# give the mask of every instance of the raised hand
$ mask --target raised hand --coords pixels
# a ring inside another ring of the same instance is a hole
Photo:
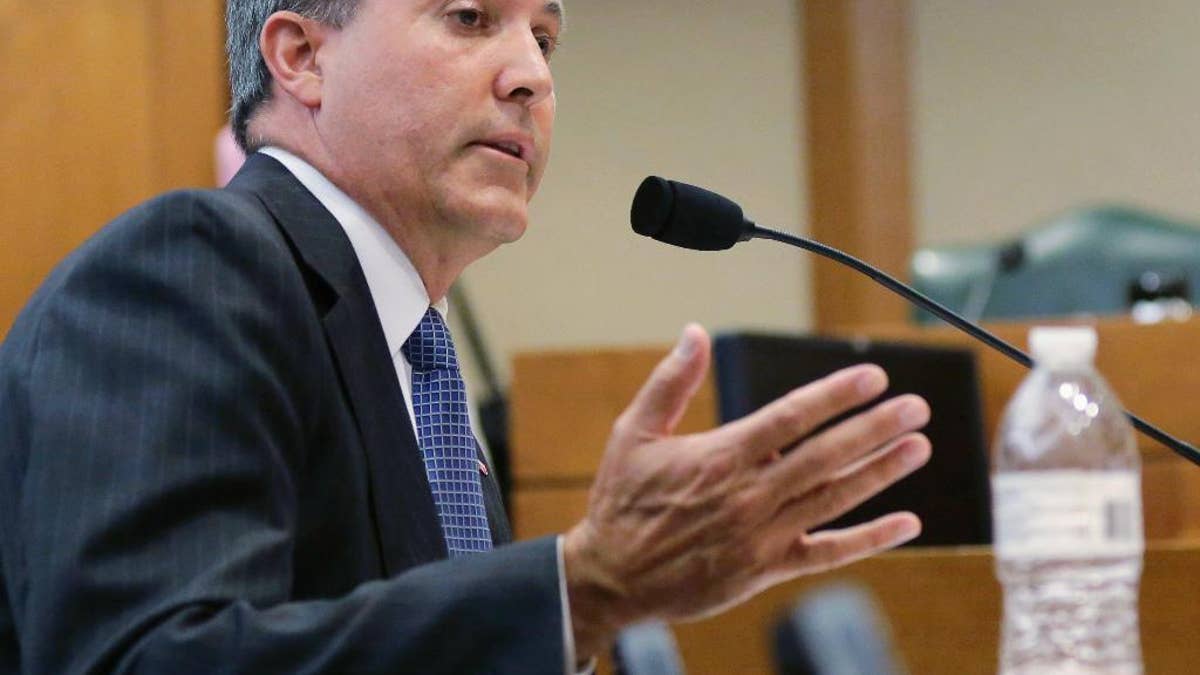
[[[677,436],[671,434],[710,366],[710,341],[701,327],[689,324],[675,349],[661,361],[630,405],[617,420],[591,492],[587,516],[566,535],[564,547],[567,583],[578,655],[601,651],[620,627],[650,617],[679,621],[705,617],[741,602],[771,586],[803,574],[827,570],[896,546],[920,534],[920,522],[913,513],[894,513],[855,527],[812,534],[810,530],[844,513],[929,461],[930,445],[925,436],[915,432],[929,420],[929,406],[919,396],[896,396],[819,433],[812,433],[831,418],[878,397],[888,387],[885,373],[875,365],[850,368],[794,391],[749,416],[705,433]]]

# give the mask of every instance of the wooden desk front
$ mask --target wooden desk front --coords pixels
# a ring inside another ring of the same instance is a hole
[[[837,578],[860,578],[877,594],[894,627],[897,644],[914,673],[994,672],[1000,598],[988,551],[979,549],[927,549],[899,552],[855,565],[843,572],[801,580],[773,590],[742,607],[709,621],[675,628],[690,673],[770,672],[766,636],[770,621],[804,589]],[[512,439],[515,480],[514,521],[518,538],[564,531],[584,513],[588,488],[613,422],[668,346],[648,348],[518,355],[514,365]],[[1151,542],[1143,588],[1142,625],[1148,672],[1187,672],[1185,664],[1200,663],[1200,642],[1187,639],[1184,629],[1198,618],[1192,588],[1200,582],[1200,469],[1149,443],[1143,444],[1146,529]],[[1126,405],[1185,440],[1200,440],[1200,369],[1190,369],[1186,355],[1200,340],[1200,321],[1144,327],[1117,321],[1101,323],[1099,365]],[[1020,367],[988,352],[979,352],[987,438],[991,438],[1000,412],[1024,373]],[[972,347],[973,343],[949,330],[901,327],[871,329],[869,336]],[[715,426],[715,393],[710,381],[699,391],[680,428],[685,433]],[[1028,325],[1015,324],[998,327],[1003,337],[1023,347]]]

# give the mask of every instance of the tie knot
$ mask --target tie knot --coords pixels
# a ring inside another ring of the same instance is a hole
[[[402,352],[413,368],[420,373],[440,369],[449,370],[458,368],[455,350],[449,331],[440,314],[430,306],[418,325],[402,347]]]

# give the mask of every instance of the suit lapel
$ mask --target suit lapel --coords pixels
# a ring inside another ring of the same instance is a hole
[[[481,476],[481,486],[486,510],[492,535],[493,546],[499,546],[511,543],[512,535],[501,492],[493,470],[486,475]],[[487,460],[482,450],[477,450],[478,461],[487,466]]]
[[[422,459],[393,368],[380,366],[392,361],[370,292],[349,240],[332,215],[277,160],[261,154],[252,155],[230,188],[252,191],[270,211],[304,263],[332,289],[334,297],[322,320],[364,448],[369,468],[369,489],[386,575],[391,576],[408,567],[448,556]]]

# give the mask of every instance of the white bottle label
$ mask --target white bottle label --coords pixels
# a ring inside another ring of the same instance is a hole
[[[1061,559],[1139,555],[1144,548],[1140,480],[1139,473],[1131,471],[1096,472],[1092,471],[1057,470],[1049,471],[1004,473],[992,477],[992,488],[995,552],[998,557],[1010,559],[1034,558]]]

